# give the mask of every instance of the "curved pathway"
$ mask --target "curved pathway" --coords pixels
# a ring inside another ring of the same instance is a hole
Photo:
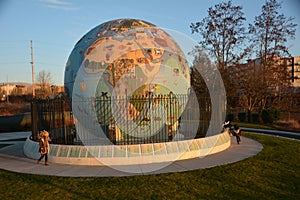
[[[74,177],[98,177],[121,176],[128,176],[165,173],[174,172],[180,172],[193,170],[213,167],[236,162],[255,155],[263,149],[262,145],[254,140],[245,137],[241,137],[242,141],[241,145],[236,144],[235,138],[231,137],[231,146],[226,150],[222,152],[207,156],[202,158],[198,158],[178,161],[163,164],[165,167],[159,170],[148,173],[144,173],[142,172],[156,164],[158,166],[162,164],[157,163],[141,165],[132,165],[126,167],[135,168],[137,173],[129,173],[117,170],[108,166],[89,166],[67,165],[52,163],[48,166],[42,165],[44,164],[37,165],[36,161],[25,157],[23,153],[23,146],[24,142],[12,141],[7,141],[22,138],[26,138],[31,132],[21,132],[17,133],[0,133],[0,144],[13,144],[0,149],[0,169],[22,173],[57,176]]]
[[[298,132],[285,131],[273,130],[263,129],[259,129],[247,128],[241,127],[242,131],[251,132],[260,134],[264,134],[276,136],[292,139],[300,140],[300,133]]]

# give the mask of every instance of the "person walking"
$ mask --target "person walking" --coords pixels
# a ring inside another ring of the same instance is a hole
[[[50,148],[49,141],[51,141],[50,137],[49,139],[49,134],[48,132],[44,130],[45,131],[41,131],[40,134],[39,144],[40,148],[39,149],[41,155],[39,159],[37,160],[37,164],[40,164],[40,162],[45,156],[45,165],[49,165],[48,162],[48,153],[50,152]]]
[[[237,124],[235,124],[234,127],[233,132],[234,130],[234,136],[236,136],[237,143],[239,144],[241,141],[240,137],[241,135],[241,130]]]
[[[225,121],[223,125],[223,130],[224,130],[231,136],[232,136],[231,131],[232,130],[230,130],[232,126],[230,121]]]

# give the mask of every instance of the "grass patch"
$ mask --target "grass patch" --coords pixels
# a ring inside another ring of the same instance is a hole
[[[0,140],[0,143],[3,142],[7,142],[22,141],[26,141],[26,138],[20,138],[18,139],[4,140]],[[0,149],[7,146],[12,145],[10,144],[0,144],[0,148]]]
[[[0,116],[7,116],[12,115],[19,114],[27,112],[31,112],[31,107],[30,103],[9,103],[3,102],[5,103],[0,103]]]
[[[242,161],[227,165],[185,172],[143,176],[126,177],[90,178],[73,178],[33,175],[16,173],[0,170],[0,199],[109,199],[300,199],[300,162],[299,158],[300,152],[300,146],[298,141],[262,135],[243,133],[244,136],[252,138],[263,144],[264,148],[262,152],[255,156]]]
[[[7,146],[12,145],[10,144],[0,144],[0,149]]]
[[[233,125],[236,124],[240,127],[252,128],[257,129],[265,129],[274,130],[276,129],[270,126],[259,124],[246,123],[242,122],[235,122],[237,123],[232,123]]]
[[[0,142],[8,142],[13,141],[11,142],[18,141],[26,141],[27,138],[19,138],[15,139],[5,140],[0,140]]]

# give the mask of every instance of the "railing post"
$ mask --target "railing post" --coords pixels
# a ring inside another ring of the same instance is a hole
[[[62,122],[63,133],[64,137],[64,143],[67,144],[68,144],[67,135],[65,120],[65,116],[64,114],[65,110],[65,106],[64,104],[65,102],[62,98],[61,96],[59,99],[59,101],[61,105]]]
[[[36,141],[37,139],[37,125],[38,123],[37,116],[36,101],[34,100],[32,100],[31,105],[31,129],[32,133],[31,135],[33,140]]]

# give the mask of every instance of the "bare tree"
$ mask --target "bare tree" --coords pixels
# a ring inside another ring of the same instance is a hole
[[[39,87],[37,96],[43,98],[50,94],[50,88],[52,84],[52,80],[50,72],[45,72],[47,71],[43,70],[39,72],[36,78],[37,82],[37,85],[38,83],[40,87]]]
[[[253,49],[260,63],[261,68],[258,73],[261,78],[256,82],[257,88],[263,89],[259,93],[260,110],[265,109],[268,99],[274,98],[274,94],[278,94],[279,87],[281,91],[283,87],[289,88],[290,84],[287,65],[281,62],[282,58],[290,55],[288,48],[286,45],[288,39],[294,39],[297,25],[293,23],[294,18],[291,17],[287,18],[278,12],[281,7],[281,3],[277,2],[277,0],[266,0],[265,4],[262,7],[261,15],[255,17],[254,24],[249,24],[249,32]]]
[[[243,64],[237,67],[236,66],[235,77],[236,75],[235,81],[236,85],[239,85],[239,105],[240,105],[247,110],[248,122],[251,122],[251,118],[253,110],[256,108],[259,102],[263,89],[261,84],[258,84],[262,78],[259,69],[255,60],[250,60],[247,64]]]
[[[243,12],[241,6],[234,6],[231,1],[223,2],[214,6],[208,9],[208,16],[203,19],[199,22],[191,23],[190,27],[193,33],[198,33],[202,36],[203,40],[199,42],[199,43],[203,49],[207,50],[209,54],[215,58],[220,69],[225,69],[229,65],[237,63],[247,55],[247,48],[243,49],[246,45],[245,41],[247,37],[246,29],[244,23],[246,19]]]
[[[294,18],[292,17],[287,18],[282,14],[279,13],[279,9],[281,8],[281,3],[277,2],[277,0],[267,0],[265,4],[262,6],[262,10],[260,15],[255,17],[254,24],[249,24],[249,32],[251,36],[251,40],[253,44],[253,47],[256,47],[256,57],[262,58],[263,65],[268,65],[268,58],[291,56],[286,45],[288,39],[294,39],[297,25],[293,23]]]
[[[247,36],[246,27],[243,25],[246,19],[242,10],[242,6],[234,6],[231,1],[220,3],[208,9],[208,16],[203,19],[199,22],[191,23],[190,27],[193,33],[199,33],[203,39],[199,43],[202,49],[207,50],[209,55],[215,60],[220,71],[225,85],[227,98],[227,104],[229,109],[235,105],[236,93],[236,88],[233,82],[233,77],[230,77],[226,69],[228,66],[237,64],[241,61],[246,57],[250,47],[246,47]]]

